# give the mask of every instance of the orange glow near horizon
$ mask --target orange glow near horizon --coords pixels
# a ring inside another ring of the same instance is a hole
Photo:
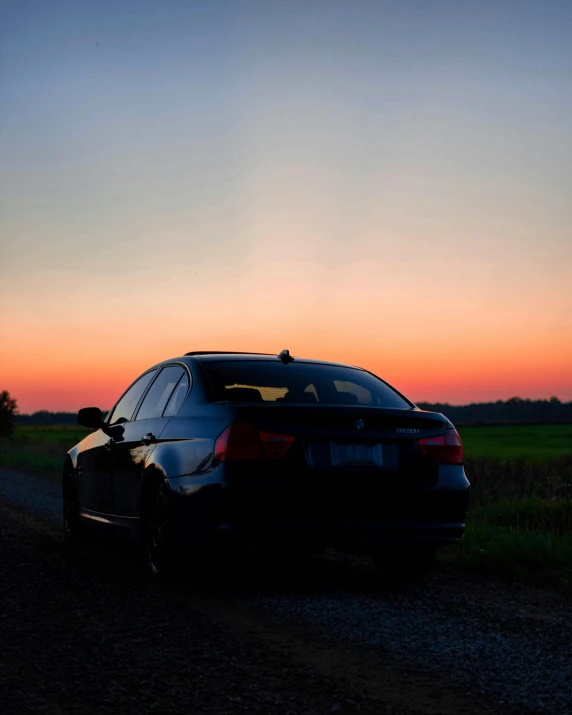
[[[48,350],[40,345],[20,343],[20,349],[2,353],[0,363],[1,387],[16,397],[22,414],[44,409],[54,411],[73,411],[92,404],[108,410],[129,383],[152,364],[194,349],[233,349],[277,353],[286,346],[295,355],[359,365],[379,375],[414,401],[445,402],[452,404],[491,401],[517,396],[534,399],[544,399],[555,395],[564,401],[572,400],[572,382],[570,373],[572,342],[542,340],[534,347],[515,336],[502,343],[482,345],[480,351],[475,349],[476,335],[445,338],[439,334],[431,342],[426,335],[418,342],[414,337],[403,335],[386,340],[374,337],[366,339],[355,331],[307,333],[296,339],[296,329],[289,328],[282,339],[276,335],[277,331],[269,331],[268,339],[257,337],[252,329],[242,339],[233,330],[225,340],[222,331],[205,338],[184,341],[164,335],[146,340],[138,338],[132,342],[114,337],[114,341],[77,341],[60,337],[60,350]]]
[[[123,285],[124,298],[96,289],[98,279],[86,273],[68,301],[64,294],[44,296],[45,280],[35,275],[19,276],[20,302],[1,318],[4,340],[0,353],[0,389],[9,389],[24,414],[37,410],[74,411],[89,404],[109,409],[129,383],[153,363],[194,350],[212,349],[277,353],[286,347],[294,355],[359,365],[379,375],[414,401],[447,402],[455,404],[520,397],[538,399],[556,396],[564,401],[572,400],[572,311],[567,311],[566,263],[553,272],[533,301],[527,300],[532,274],[509,275],[502,266],[480,276],[478,266],[411,262],[407,269],[395,259],[388,268],[351,259],[344,268],[323,266],[318,260],[268,259],[268,247],[261,241],[254,251],[256,257],[242,259],[235,265],[206,268],[190,279],[188,266],[172,267],[169,280],[152,283],[137,273]],[[52,292],[69,278],[69,274],[58,278]],[[490,284],[490,275],[497,271],[497,285]],[[293,254],[300,251],[299,244],[293,243]]]
[[[527,302],[530,271],[515,277],[492,266],[484,278],[471,265],[412,263],[406,268],[394,260],[390,267],[350,260],[344,268],[323,266],[318,260],[270,259],[262,241],[255,249],[256,258],[241,259],[236,265],[205,268],[189,279],[189,266],[172,267],[169,281],[151,283],[138,273],[124,285],[124,298],[96,289],[97,279],[86,272],[70,301],[63,295],[43,297],[45,283],[37,275],[20,276],[18,289],[26,291],[10,313],[1,316],[4,339],[0,352],[0,389],[7,389],[16,398],[23,414],[42,409],[72,411],[89,404],[109,409],[126,386],[151,364],[195,350],[212,349],[277,353],[286,347],[294,355],[359,365],[382,377],[413,400],[462,404],[513,397],[572,400],[572,311],[567,311],[566,265],[554,270],[541,292]],[[486,285],[496,269],[498,285]],[[69,276],[63,275],[56,282],[64,285]],[[299,244],[293,243],[293,254],[300,251]]]

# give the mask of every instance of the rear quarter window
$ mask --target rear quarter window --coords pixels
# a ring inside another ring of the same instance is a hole
[[[147,393],[136,416],[136,421],[147,419],[161,417],[162,414],[184,372],[183,368],[178,366],[169,366],[162,369],[159,375]]]

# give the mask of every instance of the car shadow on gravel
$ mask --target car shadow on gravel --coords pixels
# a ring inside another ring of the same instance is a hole
[[[382,577],[367,557],[355,556],[331,551],[320,555],[291,557],[275,554],[233,556],[217,554],[205,559],[200,559],[191,554],[181,557],[179,570],[174,578],[158,583],[145,571],[139,549],[133,545],[113,539],[89,539],[80,545],[62,549],[67,562],[84,569],[95,570],[101,575],[164,589],[181,591],[198,595],[237,598],[253,596],[287,595],[292,596],[349,594],[362,595],[368,594],[381,596],[418,590],[429,590],[439,574],[430,574],[421,582],[413,583]]]
[[[207,578],[200,588],[244,596],[264,593],[268,595],[277,592],[290,595],[316,593],[324,594],[337,592],[374,593],[386,588],[395,588],[396,584],[384,584],[368,559],[331,552],[325,555],[308,556],[286,560],[271,555],[246,557],[233,564],[220,562],[216,571],[207,566],[205,570]],[[187,579],[186,585],[193,588],[199,585]]]

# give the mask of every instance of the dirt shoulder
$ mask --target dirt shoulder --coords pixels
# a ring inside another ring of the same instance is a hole
[[[62,545],[51,527],[10,507],[0,506],[0,555],[3,589],[0,619],[0,699],[3,713],[38,711],[63,713],[130,712],[297,713],[326,712],[354,696],[353,708],[362,712],[379,712],[379,706],[347,688],[345,683],[330,682],[320,674],[271,649],[261,651],[261,643],[247,633],[232,633],[225,622],[182,601],[174,602],[169,593],[154,589],[138,581],[124,552],[125,564],[109,553],[86,554],[86,560],[62,557]]]

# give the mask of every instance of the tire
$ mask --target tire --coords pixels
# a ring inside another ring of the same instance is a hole
[[[146,489],[142,501],[140,518],[141,522],[141,538],[143,553],[144,567],[151,578],[157,582],[171,582],[177,579],[178,571],[175,547],[165,539],[164,529],[168,522],[170,517],[165,487],[159,480],[152,482]]]
[[[423,582],[434,564],[436,553],[436,549],[432,547],[417,546],[398,547],[384,552],[379,552],[373,555],[373,560],[379,575],[385,580],[392,582],[415,584]]]
[[[79,506],[73,475],[69,466],[65,469],[62,481],[62,500],[63,504],[62,513],[62,527],[64,542],[67,546],[72,546],[77,544],[83,540],[84,536],[84,529],[79,516]]]

